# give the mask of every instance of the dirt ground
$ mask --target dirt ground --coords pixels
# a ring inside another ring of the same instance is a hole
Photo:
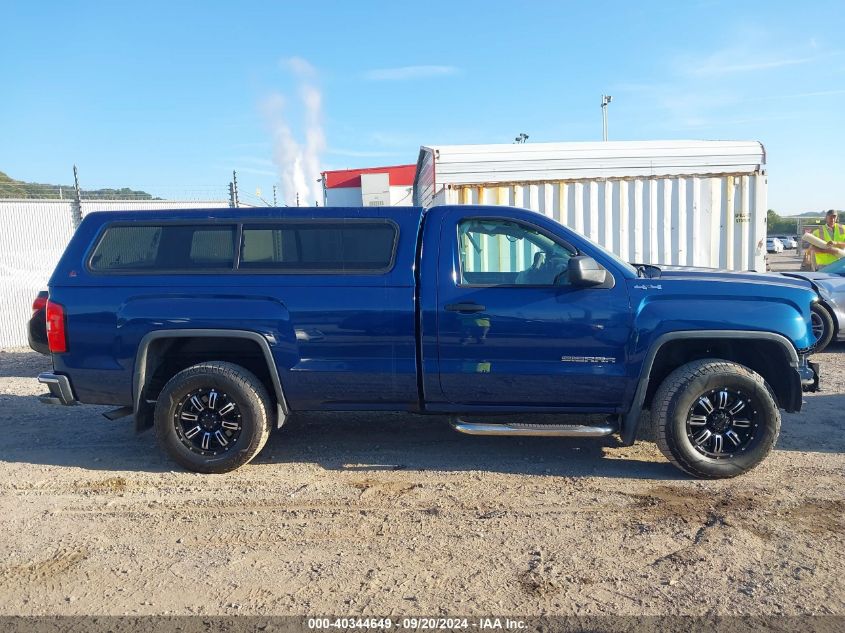
[[[735,480],[708,482],[689,479],[666,462],[651,443],[619,448],[614,441],[464,437],[448,429],[443,419],[395,415],[299,417],[273,436],[256,462],[230,475],[198,475],[179,470],[158,451],[152,432],[136,436],[128,418],[112,423],[101,417],[103,406],[53,407],[38,404],[36,374],[49,366],[45,358],[21,349],[0,353],[0,614],[296,614],[300,615],[653,614],[845,614],[842,571],[845,549],[845,345],[816,357],[822,362],[824,392],[807,396],[804,413],[785,416],[777,450],[756,471]]]

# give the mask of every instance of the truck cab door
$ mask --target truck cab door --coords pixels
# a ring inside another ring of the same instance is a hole
[[[621,405],[626,385],[626,348],[631,330],[632,317],[625,283],[616,283],[608,270],[608,282],[596,287],[575,286],[568,281],[567,271],[570,258],[584,254],[565,240],[565,230],[548,227],[553,221],[539,223],[535,215],[510,209],[499,213],[488,208],[454,207],[442,213],[437,281],[437,344],[440,387],[445,402],[469,408],[528,407],[546,410],[589,410],[612,412]]]

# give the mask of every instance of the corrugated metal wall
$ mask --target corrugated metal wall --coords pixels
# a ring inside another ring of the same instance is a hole
[[[417,166],[413,191],[413,202],[414,206],[430,206],[436,194],[435,169],[435,159],[433,150],[425,147],[421,148]]]
[[[656,177],[480,185],[446,185],[435,194],[432,204],[475,204],[508,205],[535,210],[590,238],[628,261],[639,263],[712,267],[742,270],[765,270],[766,202],[766,176],[760,173],[712,176]]]
[[[72,235],[71,204],[70,200],[0,200],[0,348],[27,345],[26,329],[31,313],[31,305],[38,291],[46,288],[47,281]],[[228,201],[111,200],[107,201],[82,201],[83,214],[107,210],[150,210],[174,208],[228,208]]]

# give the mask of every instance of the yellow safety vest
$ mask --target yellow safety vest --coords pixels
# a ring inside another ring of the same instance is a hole
[[[826,242],[832,241],[837,242],[845,242],[845,228],[837,222],[832,233],[826,225],[814,231],[813,234]],[[823,253],[816,251],[815,255],[817,268],[834,262],[839,259],[835,254]]]

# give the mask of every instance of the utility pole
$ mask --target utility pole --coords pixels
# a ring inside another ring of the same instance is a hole
[[[300,199],[299,192],[297,192],[296,195],[296,206],[299,207],[300,205]]]
[[[239,208],[238,187],[236,171],[233,170],[233,179],[232,183],[233,195],[234,206]]]
[[[235,202],[235,198],[234,187],[233,183],[231,181],[228,185],[229,189],[229,205],[232,209],[236,206]]]
[[[75,231],[79,226],[82,220],[81,193],[79,184],[77,167],[74,163],[73,167],[74,183],[74,198],[71,205],[72,226]]]
[[[276,207],[278,206],[277,201],[277,189],[276,185],[273,185],[273,206]]]
[[[608,124],[607,109],[609,104],[612,100],[612,96],[603,94],[601,103],[603,124],[603,141],[608,141]]]
[[[318,183],[321,183],[322,189],[322,193],[323,205],[324,207],[328,206],[327,195],[326,176],[324,171],[317,180]],[[316,206],[320,206],[317,203]]]

